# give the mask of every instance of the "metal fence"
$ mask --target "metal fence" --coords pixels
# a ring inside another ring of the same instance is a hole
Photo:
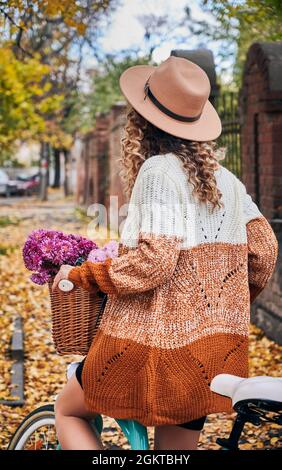
[[[238,99],[238,93],[234,92],[223,92],[215,99],[215,106],[219,114],[222,121],[222,126],[223,128],[222,133],[218,141],[218,146],[226,148],[226,155],[225,159],[221,161],[222,165],[226,167],[240,178],[241,176],[241,151],[240,128],[239,106]]]

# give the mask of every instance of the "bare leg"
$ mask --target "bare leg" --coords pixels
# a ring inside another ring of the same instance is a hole
[[[69,380],[59,395],[55,403],[55,415],[56,429],[59,441],[63,450],[102,450],[103,446],[98,433],[95,435],[93,429],[88,422],[89,419],[94,419],[96,415],[89,415],[85,407],[84,400],[84,393],[74,374]]]
[[[198,443],[201,431],[186,429],[182,427],[174,425],[164,425],[160,426],[155,426],[155,443],[154,450],[196,450]]]

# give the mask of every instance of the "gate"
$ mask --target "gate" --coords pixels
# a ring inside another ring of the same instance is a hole
[[[226,150],[226,157],[220,163],[231,171],[241,179],[241,158],[240,119],[239,112],[238,93],[227,91],[219,94],[215,100],[215,106],[222,122],[222,134],[217,140],[219,147],[224,147]]]

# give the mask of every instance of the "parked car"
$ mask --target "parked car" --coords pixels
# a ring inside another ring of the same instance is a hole
[[[0,195],[2,195],[9,196],[17,191],[17,185],[15,181],[11,180],[10,180],[8,175],[4,170],[0,169]]]
[[[9,178],[7,174],[2,170],[0,170],[0,193],[1,195],[4,194],[6,195],[7,186],[9,181]]]
[[[18,175],[14,180],[10,179],[8,175],[4,170],[0,169],[0,195],[8,196],[15,195],[19,196],[24,195],[30,195],[34,194],[39,191],[40,181],[40,177],[39,173],[33,174],[34,175],[22,174]]]
[[[18,175],[16,181],[18,194],[30,195],[35,193],[38,192],[40,184],[40,177],[39,173],[35,173],[37,174],[29,175],[26,174]]]

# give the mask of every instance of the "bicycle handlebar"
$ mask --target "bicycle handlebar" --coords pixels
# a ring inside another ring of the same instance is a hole
[[[60,281],[58,285],[59,289],[64,292],[70,292],[74,287],[74,285],[70,280],[64,279]]]

